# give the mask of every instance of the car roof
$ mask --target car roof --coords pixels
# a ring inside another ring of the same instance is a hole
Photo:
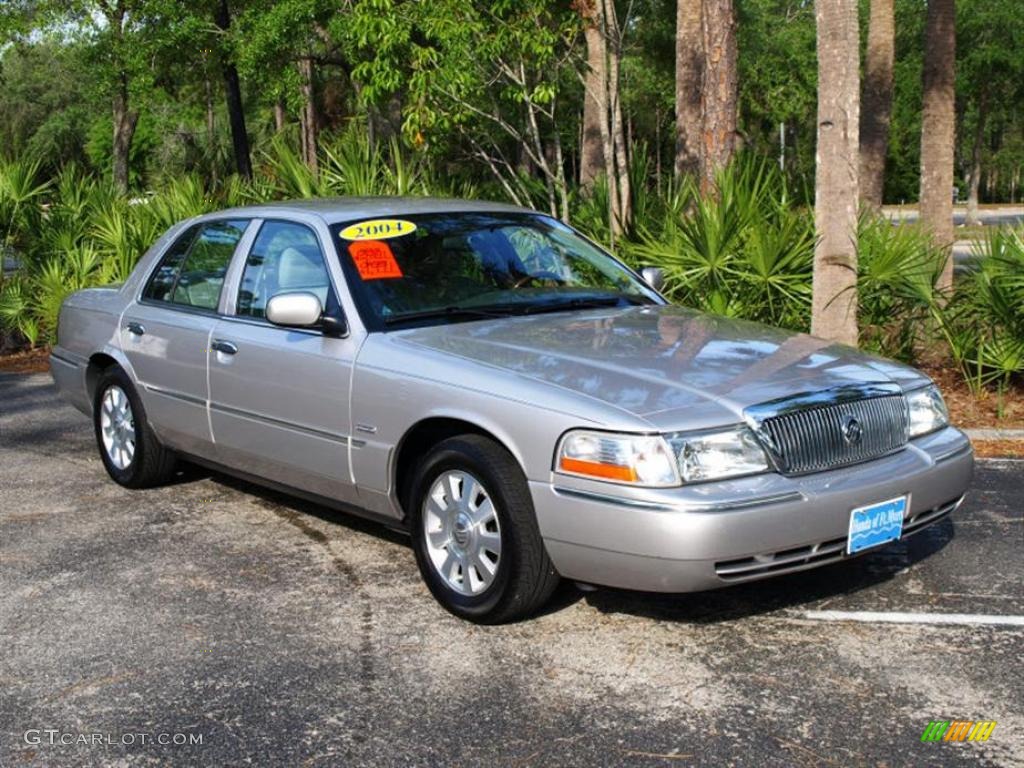
[[[509,204],[477,200],[424,197],[379,197],[351,197],[317,198],[257,204],[229,209],[206,215],[202,218],[220,218],[225,216],[270,217],[301,213],[318,215],[328,224],[370,217],[388,217],[422,213],[491,212],[534,212],[529,209]]]

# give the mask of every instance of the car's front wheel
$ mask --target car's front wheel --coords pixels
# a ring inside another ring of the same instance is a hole
[[[544,548],[525,477],[517,462],[502,446],[480,435],[462,435],[441,442],[419,465],[406,500],[419,570],[435,598],[453,614],[480,623],[498,623],[520,618],[536,611],[550,596],[559,579]]]
[[[158,485],[169,480],[174,471],[175,457],[172,452],[160,444],[149,425],[141,403],[129,377],[120,367],[113,366],[102,372],[96,387],[93,406],[94,427],[99,451],[107,472],[117,483],[130,488],[143,488]]]

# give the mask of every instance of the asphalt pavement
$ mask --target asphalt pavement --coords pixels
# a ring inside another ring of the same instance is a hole
[[[103,472],[87,418],[60,402],[47,375],[4,376],[0,386],[0,766],[258,765],[262,766],[407,765],[587,766],[1024,765],[1024,462],[981,462],[964,507],[924,533],[855,560],[807,573],[710,593],[669,596],[603,590],[585,594],[565,584],[543,616],[509,626],[476,627],[445,614],[419,580],[411,550],[400,534],[221,475],[188,468],[172,486],[132,492],[113,484]],[[997,721],[986,742],[921,742],[931,720]]]

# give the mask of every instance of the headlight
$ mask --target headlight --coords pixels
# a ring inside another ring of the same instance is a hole
[[[696,482],[747,475],[768,471],[769,467],[766,455],[751,430],[743,425],[729,429],[677,434],[666,436],[678,458],[678,468],[684,482]]]
[[[936,386],[932,385],[904,394],[909,412],[909,438],[915,438],[948,426],[949,422],[948,411],[940,392]]]
[[[680,481],[673,457],[664,439],[660,436],[615,434],[580,430],[575,430],[563,436],[557,452],[556,470],[563,473],[584,476],[602,480],[653,487],[665,487],[679,485]]]

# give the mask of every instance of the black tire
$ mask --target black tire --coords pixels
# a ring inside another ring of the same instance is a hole
[[[148,423],[143,406],[129,377],[121,367],[114,365],[103,371],[98,380],[93,401],[93,422],[98,449],[105,468],[112,479],[120,485],[135,489],[153,487],[166,483],[174,473],[176,458],[174,453],[160,444]],[[135,430],[134,453],[130,462],[123,469],[116,466],[108,454],[102,437],[101,410],[103,399],[108,389],[116,385],[126,394],[131,408]]]
[[[479,435],[467,434],[446,439],[435,447],[417,466],[405,500],[417,563],[423,578],[434,597],[452,614],[476,623],[495,624],[523,618],[535,612],[547,601],[559,582],[559,577],[552,564],[542,541],[526,479],[518,463],[510,453],[491,439]],[[482,482],[491,497],[500,526],[501,554],[493,582],[479,595],[465,595],[451,588],[431,562],[423,520],[423,510],[427,495],[436,479],[449,470],[469,472]]]

